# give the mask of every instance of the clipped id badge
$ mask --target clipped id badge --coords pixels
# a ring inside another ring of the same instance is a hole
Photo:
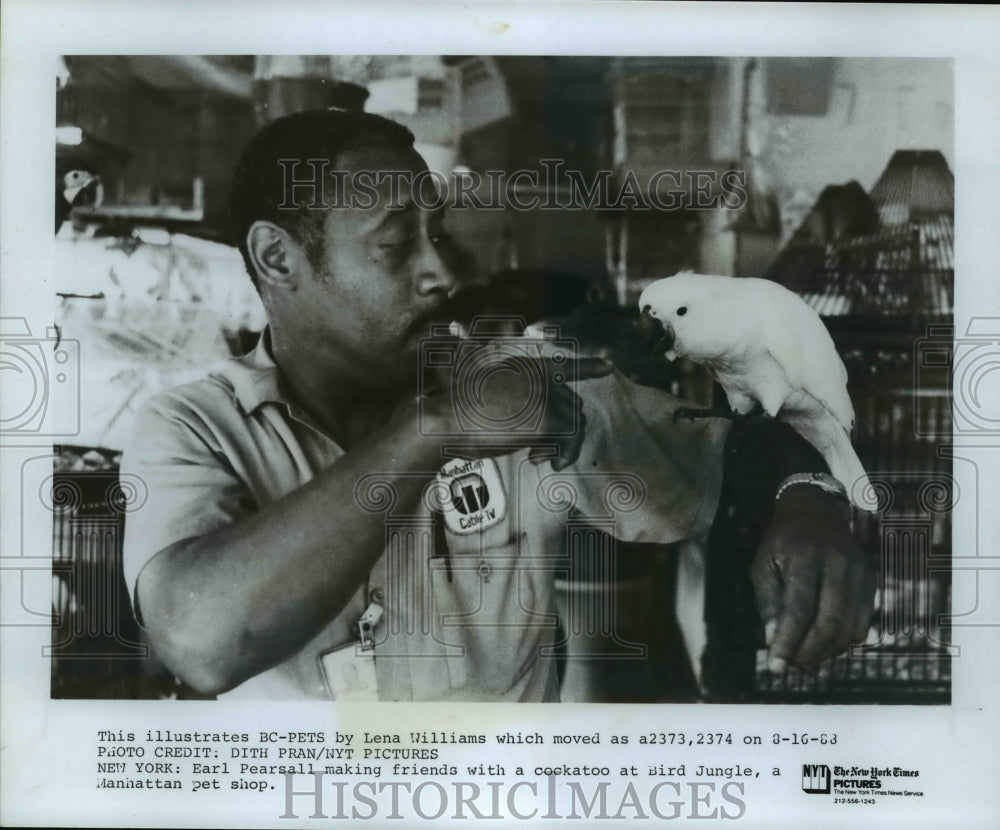
[[[384,612],[382,604],[373,601],[354,625],[359,635],[357,639],[319,654],[320,665],[331,697],[334,701],[371,702],[378,700],[378,694],[373,633]]]

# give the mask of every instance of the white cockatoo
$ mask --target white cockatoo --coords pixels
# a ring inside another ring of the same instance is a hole
[[[833,475],[844,484],[854,503],[865,510],[873,509],[862,500],[871,496],[867,475],[851,444],[850,433],[854,424],[854,409],[847,391],[847,371],[821,318],[799,296],[775,282],[763,279],[683,273],[654,282],[641,293],[639,304],[643,324],[659,339],[654,349],[672,360],[683,356],[705,367],[723,388],[733,412],[746,415],[760,405],[767,414],[791,425],[823,455]]]

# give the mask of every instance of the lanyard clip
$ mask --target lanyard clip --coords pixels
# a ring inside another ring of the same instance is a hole
[[[374,640],[373,636],[374,630],[381,620],[384,614],[384,606],[379,602],[373,600],[368,606],[355,625],[356,630],[363,650],[373,649],[374,645]]]

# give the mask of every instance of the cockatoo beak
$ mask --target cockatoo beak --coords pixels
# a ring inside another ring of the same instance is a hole
[[[673,349],[675,338],[675,332],[669,322],[665,325],[662,321],[652,315],[649,306],[645,306],[640,313],[638,328],[643,345],[648,348],[651,353],[658,354],[665,354],[672,359],[671,353]]]

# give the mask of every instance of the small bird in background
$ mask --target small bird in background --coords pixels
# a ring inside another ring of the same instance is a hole
[[[673,360],[684,356],[704,367],[721,386],[734,413],[746,416],[759,405],[767,414],[792,426],[822,454],[834,476],[842,482],[858,508],[872,510],[861,498],[870,492],[867,475],[849,439],[854,423],[854,409],[847,391],[847,371],[820,316],[794,293],[775,282],[761,279],[683,273],[653,282],[639,296],[640,326],[654,350]],[[686,410],[687,415],[716,414],[713,410]]]
[[[88,204],[99,205],[101,200],[101,184],[99,176],[85,169],[73,169],[63,173],[57,172],[55,202],[55,229],[57,233],[70,214],[72,208]]]

